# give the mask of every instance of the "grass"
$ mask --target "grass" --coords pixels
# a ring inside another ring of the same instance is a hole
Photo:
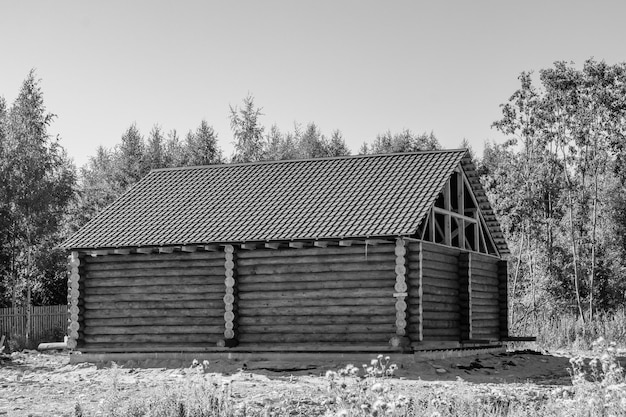
[[[542,390],[530,384],[525,386],[475,385],[460,381],[443,385],[424,383],[409,393],[403,391],[394,381],[395,367],[388,358],[380,355],[369,363],[361,366],[348,365],[344,368],[325,373],[325,391],[305,396],[282,392],[280,400],[248,401],[233,393],[231,384],[218,382],[209,373],[211,365],[194,363],[184,379],[177,384],[164,385],[148,390],[142,396],[123,401],[117,381],[121,369],[111,368],[110,391],[95,415],[106,417],[144,417],[277,416],[366,416],[370,417],[389,416],[470,417],[575,416],[626,416],[626,378],[624,370],[617,361],[616,344],[599,339],[592,344],[594,359],[575,357],[570,360],[572,385]],[[78,402],[74,412],[74,417],[89,417]]]

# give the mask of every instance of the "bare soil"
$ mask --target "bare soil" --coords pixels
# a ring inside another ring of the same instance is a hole
[[[91,415],[96,415],[115,384],[122,399],[140,396],[148,390],[183,382],[195,369],[172,369],[100,368],[90,364],[69,364],[69,355],[65,352],[40,353],[29,351],[0,356],[0,416],[72,416],[77,402]],[[503,390],[533,397],[545,395],[559,386],[571,385],[568,357],[556,354],[550,355],[527,351],[519,351],[496,354],[486,354],[457,358],[418,360],[402,364],[395,374],[393,382],[400,391],[409,393],[417,389],[444,390],[468,390],[480,393]],[[328,384],[323,375],[328,369],[336,370],[346,365],[337,363],[308,363],[304,366],[279,369],[272,363],[247,363],[245,369],[237,368],[237,364],[216,362],[210,365],[210,373],[205,376],[217,384],[229,382],[235,399],[261,405],[287,396],[309,398],[315,393],[322,397]]]

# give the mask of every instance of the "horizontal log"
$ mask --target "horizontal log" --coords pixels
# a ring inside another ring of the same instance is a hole
[[[428,312],[453,311],[459,311],[459,305],[456,303],[447,303],[431,302],[425,299],[422,301],[422,308],[425,315],[427,311]]]
[[[313,299],[344,299],[338,301],[341,302],[344,300],[349,303],[351,299],[356,297],[361,298],[373,298],[384,297],[388,302],[393,293],[393,284],[386,293],[385,289],[373,288],[331,289],[319,290],[283,291],[273,291],[239,292],[239,298],[242,305],[248,300],[260,301],[263,300],[290,300]]]
[[[482,275],[473,275],[472,278],[472,284],[476,284],[487,285],[493,288],[495,292],[496,291],[499,291],[499,282],[497,278],[489,277]]]
[[[239,260],[248,259],[270,258],[279,257],[294,257],[317,256],[351,254],[357,254],[365,255],[367,249],[362,245],[355,245],[347,247],[306,248],[298,249],[261,250],[243,251],[238,252],[237,256]],[[368,245],[367,250],[368,255],[385,253],[393,255],[394,253],[395,245],[378,245],[374,246]]]
[[[304,264],[329,263],[358,263],[362,264],[383,263],[394,264],[395,258],[392,252],[379,254],[368,252],[367,256],[365,253],[355,254],[347,254],[325,255],[292,257],[294,256],[283,257],[279,252],[275,257],[253,258],[246,258],[238,259],[237,263],[239,267],[262,265],[281,265]]]
[[[223,293],[199,292],[195,293],[148,293],[139,295],[135,294],[122,293],[101,295],[92,295],[86,294],[83,298],[88,309],[88,303],[126,302],[134,302],[141,303],[147,301],[181,301],[212,300],[221,299],[224,295]]]
[[[425,282],[427,281],[433,285],[435,285],[431,283],[436,280],[439,281],[448,281],[450,282],[442,284],[438,286],[459,286],[459,278],[456,272],[445,271],[433,269],[429,267],[422,267],[422,281]]]
[[[321,272],[302,274],[303,273],[261,274],[255,274],[247,275],[239,273],[237,277],[237,282],[241,284],[251,284],[258,283],[287,282],[291,283],[299,282],[322,281],[357,281],[373,279],[374,280],[395,280],[396,275],[394,271],[394,267],[390,267],[388,270],[380,271],[368,271],[328,272]]]
[[[493,322],[498,322],[500,319],[500,315],[497,313],[482,313],[472,312],[472,320],[476,320],[480,321],[483,320],[487,320]]]
[[[224,312],[224,303],[221,301],[212,304],[217,308],[196,308],[198,309],[184,308],[178,302],[178,309],[174,309],[170,308],[166,309],[161,308],[147,309],[116,309],[86,310],[84,313],[84,319],[109,319],[122,318],[137,319],[148,318],[156,320],[160,320],[164,317],[180,318],[190,322],[202,317],[221,317]],[[205,303],[202,305],[206,307]]]
[[[203,326],[210,325],[218,325],[223,327],[224,323],[223,310],[220,314],[215,314],[210,317],[170,316],[170,315],[158,317],[125,317],[88,319],[84,322],[86,327],[117,327],[148,326],[182,326],[191,324]]]
[[[460,327],[460,320],[426,320],[422,322],[423,329],[456,329]]]
[[[422,265],[423,269],[435,270],[449,273],[455,275],[453,276],[458,276],[459,269],[457,263],[453,260],[450,262],[442,262],[425,260]]]
[[[169,268],[165,269],[153,268],[146,268],[134,270],[122,270],[100,271],[88,271],[86,279],[105,278],[121,278],[144,277],[171,277],[175,278],[179,277],[198,276],[224,276],[226,268],[222,267],[192,268],[188,268],[184,267],[180,268]]]
[[[500,310],[498,306],[492,306],[476,305],[472,305],[471,310],[472,308],[472,314],[477,313],[499,313]]]
[[[270,291],[301,291],[312,290],[335,289],[348,289],[371,288],[378,288],[380,291],[393,292],[394,280],[390,278],[381,280],[379,279],[359,280],[345,281],[340,280],[324,281],[281,282],[246,283],[248,281],[240,282],[237,287],[240,292],[252,293]]]
[[[239,326],[239,330],[240,334],[313,334],[330,334],[334,333],[339,334],[366,333],[386,333],[393,335],[396,330],[395,324],[351,324],[313,325],[302,326],[300,325],[284,325],[280,324],[270,325],[251,325],[253,326],[243,325]]]
[[[173,335],[171,334],[142,334],[120,335],[85,335],[83,339],[86,344],[97,343],[138,343],[147,344],[146,349],[149,351],[151,345],[154,344],[171,342],[179,344],[184,343],[205,343],[214,345],[218,340],[223,339],[223,329],[219,334],[199,333],[190,333]]]
[[[200,343],[183,343],[174,341],[170,343],[165,342],[137,344],[138,343],[90,343],[80,349],[83,352],[113,353],[120,352],[147,352],[151,353],[156,352],[191,352],[222,351],[225,349],[216,347],[215,342],[211,343],[204,342]]]
[[[347,343],[372,342],[386,343],[395,333],[353,333],[348,334],[344,333],[334,334],[335,333],[317,334],[291,334],[269,333],[254,334],[250,333],[243,333],[239,335],[238,339],[241,345],[245,343],[268,343],[272,345],[279,343],[319,343],[324,342]]]
[[[440,311],[435,313],[433,312],[425,312],[429,317],[438,319],[443,320],[459,320],[460,316],[460,311]],[[419,307],[409,306],[407,309],[409,319],[419,318]]]
[[[85,307],[86,311],[93,310],[127,309],[159,309],[163,310],[168,309],[182,309],[186,308],[190,309],[205,308],[211,308],[216,305],[224,305],[223,301],[221,300],[181,301],[117,301],[97,302],[85,303]]]
[[[489,292],[479,291],[473,290],[471,295],[473,300],[474,299],[482,299],[495,300],[499,300],[501,296],[497,293],[493,292]]]
[[[380,306],[388,305],[393,306],[395,302],[394,298],[390,296],[383,298],[354,298],[313,299],[309,298],[299,299],[292,299],[258,300],[247,299],[245,300],[240,300],[239,308],[266,308],[289,307],[319,307],[326,306],[330,307],[335,306],[367,306],[372,307],[376,306],[376,310]]]
[[[218,252],[198,252],[192,253],[182,252],[164,253],[142,254],[132,254],[123,256],[111,255],[92,257],[88,256],[83,259],[86,265],[106,263],[142,262],[176,261],[203,260],[211,260],[224,259],[224,253],[220,251]]]
[[[499,303],[497,298],[484,298],[472,297],[472,298],[471,302],[472,306],[479,306],[477,305],[486,306],[492,306],[500,308],[499,307]]]
[[[460,337],[460,328],[423,328],[423,336],[424,340],[429,340],[430,336],[442,337],[446,337],[450,340],[458,340]],[[411,329],[412,332],[416,329]]]
[[[492,256],[488,256],[484,254],[478,253],[472,253],[472,262],[476,262],[482,264],[491,264],[498,265],[499,261],[501,260],[496,257]]]
[[[499,294],[499,291],[497,287],[492,285],[488,285],[474,282],[473,281],[471,285],[472,291],[473,292],[485,292],[495,294]]]
[[[240,275],[267,274],[300,273],[304,274],[324,272],[340,272],[357,271],[361,272],[368,271],[386,271],[395,269],[395,263],[375,263],[371,264],[359,263],[329,263],[325,264],[298,264],[276,265],[259,265],[243,267],[238,267],[236,272]]]
[[[144,294],[174,293],[181,294],[208,293],[218,293],[223,295],[225,290],[225,286],[223,282],[219,284],[210,285],[208,284],[202,285],[191,285],[187,284],[183,285],[152,285],[136,286],[114,287],[89,287],[85,289],[84,294],[87,295],[95,295],[118,294],[122,292],[126,294],[135,294],[140,295],[139,298]]]
[[[83,280],[85,287],[86,288],[140,286],[147,285],[193,285],[216,284],[223,283],[224,277],[223,275],[217,275],[213,276],[183,276],[179,277],[175,280],[170,277],[132,277],[97,279],[90,278]]]
[[[424,263],[436,263],[447,264],[458,265],[458,254],[452,254],[441,252],[437,252],[425,250],[422,254],[421,259]],[[416,256],[416,254],[412,254],[409,256],[409,260],[420,260]]]
[[[180,334],[216,334],[224,331],[224,324],[210,326],[208,325],[183,325],[161,326],[86,326],[84,330],[84,335],[133,335],[138,334],[149,335],[153,334],[160,335],[164,337],[176,337]]]
[[[322,317],[327,316],[334,316],[343,318],[344,320],[349,316],[365,316],[370,315],[374,312],[381,317],[390,320],[395,320],[395,307],[393,302],[390,304],[377,306],[374,311],[367,303],[357,306],[338,306],[334,305],[316,306],[297,306],[265,307],[261,309],[254,306],[248,306],[249,302],[238,306],[238,311],[241,318],[260,315],[265,316],[318,316]]]
[[[306,326],[311,325],[350,324],[393,324],[395,320],[395,316],[388,311],[389,314],[385,315],[361,314],[363,315],[349,314],[349,316],[343,314],[331,315],[285,315],[281,316],[255,315],[250,316],[240,315],[237,321],[240,326],[275,325],[275,324],[286,325],[293,325]],[[265,314],[265,311],[259,311],[258,314]]]
[[[426,280],[429,282],[424,282],[422,288],[422,292],[424,295],[428,294],[439,295],[444,295],[459,296],[459,288],[451,288],[447,286],[443,286],[431,285],[430,280]],[[433,284],[437,284],[434,281]]]
[[[129,270],[149,268],[160,269],[174,269],[197,268],[207,268],[224,267],[224,257],[220,259],[208,260],[191,260],[169,261],[148,261],[138,260],[134,262],[104,263],[87,264],[85,267],[85,271],[90,272],[99,272],[117,270]]]
[[[426,302],[447,303],[453,304],[459,302],[458,294],[454,295],[429,294],[428,294],[424,294],[422,299]],[[409,291],[409,297],[418,297],[417,291]]]

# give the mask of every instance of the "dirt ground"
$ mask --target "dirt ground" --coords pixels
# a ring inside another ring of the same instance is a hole
[[[99,368],[90,364],[69,364],[69,355],[65,352],[40,353],[35,351],[0,356],[0,416],[72,416],[75,405],[78,401],[90,415],[97,415],[114,381],[123,398],[140,395],[143,390],[184,381],[194,369],[171,369]],[[403,391],[409,392],[415,389],[454,389],[503,390],[525,393],[531,396],[549,392],[559,386],[571,385],[569,371],[569,356],[554,354],[541,354],[531,351],[486,354],[457,358],[418,360],[402,364],[395,374],[394,383]],[[303,395],[318,391],[322,393],[328,383],[323,376],[327,369],[336,369],[347,364],[331,363],[308,363],[304,366],[281,371],[262,363],[246,363],[246,369],[236,368],[236,364],[210,363],[210,372],[206,375],[216,384],[229,382],[235,398],[258,404],[288,395]]]

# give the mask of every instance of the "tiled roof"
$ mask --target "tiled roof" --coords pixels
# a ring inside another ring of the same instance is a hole
[[[66,241],[61,247],[80,249],[288,240],[363,238],[413,235],[444,184],[466,154],[465,150],[412,153],[222,165],[157,170],[153,171]]]

